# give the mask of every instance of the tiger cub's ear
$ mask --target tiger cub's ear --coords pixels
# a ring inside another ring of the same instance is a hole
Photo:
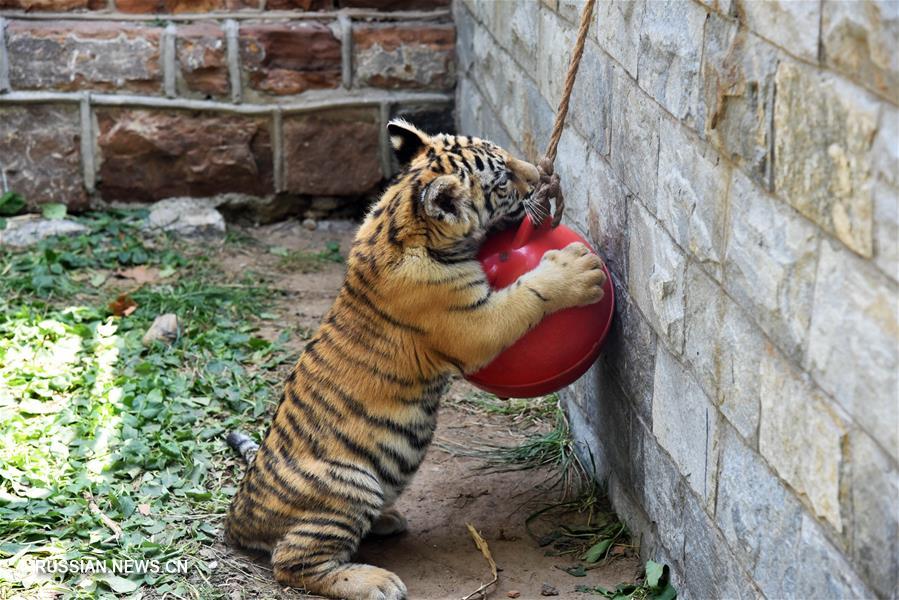
[[[387,126],[390,141],[400,165],[404,165],[411,161],[418,153],[422,151],[429,142],[429,137],[423,132],[403,119],[396,119],[389,122]]]
[[[421,199],[427,215],[432,218],[446,221],[450,221],[458,218],[466,197],[466,191],[460,180],[455,175],[441,175],[430,182],[421,193]]]

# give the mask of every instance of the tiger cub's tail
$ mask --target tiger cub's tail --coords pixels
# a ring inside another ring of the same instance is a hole
[[[247,435],[238,431],[233,431],[227,434],[226,440],[227,444],[240,454],[247,464],[251,464],[260,446]]]

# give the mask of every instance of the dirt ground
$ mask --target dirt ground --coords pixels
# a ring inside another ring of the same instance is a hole
[[[408,520],[409,530],[400,536],[364,540],[357,559],[395,571],[407,584],[410,599],[460,600],[490,579],[489,566],[470,538],[465,523],[472,523],[487,541],[500,570],[498,584],[482,598],[508,598],[516,590],[522,599],[540,598],[544,583],[556,588],[560,599],[600,598],[574,589],[579,585],[613,587],[622,582],[633,581],[640,565],[633,555],[618,556],[608,565],[589,570],[585,577],[574,577],[557,567],[569,567],[575,562],[569,557],[545,556],[545,551],[525,529],[525,518],[538,509],[558,500],[558,492],[539,489],[549,473],[532,470],[490,474],[476,468],[483,463],[478,459],[454,456],[439,446],[482,441],[512,445],[540,425],[523,428],[509,416],[484,414],[457,401],[474,391],[464,381],[455,382],[440,411],[436,441],[412,483],[397,504]],[[226,250],[224,269],[237,273],[248,271],[277,273],[284,297],[259,310],[275,312],[281,317],[259,333],[274,339],[284,327],[304,333],[313,332],[335,297],[343,279],[343,265],[336,263],[319,264],[310,272],[290,271],[284,258],[266,250],[273,246],[299,251],[319,252],[331,241],[338,241],[343,254],[348,248],[355,228],[351,222],[323,223],[317,231],[308,231],[294,221],[239,230],[261,242]],[[295,591],[283,589],[273,582],[266,557],[235,551],[220,543],[211,549],[219,564],[210,583],[223,591],[230,600],[265,598],[310,598]],[[302,336],[294,336],[297,355],[302,350]],[[548,529],[553,523],[537,523],[536,529]]]

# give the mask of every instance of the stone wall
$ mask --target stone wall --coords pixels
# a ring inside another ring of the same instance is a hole
[[[148,202],[174,196],[221,196],[271,219],[288,212],[317,216],[339,208],[359,209],[394,169],[383,126],[390,117],[405,113],[428,129],[443,130],[453,125],[452,92],[455,82],[455,32],[447,0],[0,0],[0,166],[3,188],[20,192],[32,207],[47,202],[65,202],[73,211],[104,203]]]
[[[892,2],[693,0],[602,1],[597,6],[556,165],[567,193],[567,222],[594,242],[613,272],[618,308],[614,327],[603,356],[586,376],[562,394],[577,435],[593,455],[615,505],[641,543],[644,556],[669,563],[682,597],[896,598],[899,567],[899,433],[897,397],[899,258],[897,245],[899,149],[899,4]],[[487,137],[534,160],[545,150],[582,4],[571,0],[458,0],[454,6],[459,56],[457,98],[461,132]]]

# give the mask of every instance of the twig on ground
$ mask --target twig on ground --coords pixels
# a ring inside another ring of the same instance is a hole
[[[492,580],[482,585],[477,589],[466,596],[461,600],[469,600],[480,594],[481,598],[486,598],[486,590],[497,583],[498,579],[498,571],[497,566],[493,558],[487,542],[471,524],[466,524],[470,535],[475,543],[476,547],[480,550],[482,554],[487,561],[490,567],[492,575]]]
[[[114,538],[117,540],[123,535],[123,531],[120,525],[104,514],[96,503],[92,493],[88,490],[83,492],[83,496],[88,503],[89,510],[101,520],[114,534]]]

